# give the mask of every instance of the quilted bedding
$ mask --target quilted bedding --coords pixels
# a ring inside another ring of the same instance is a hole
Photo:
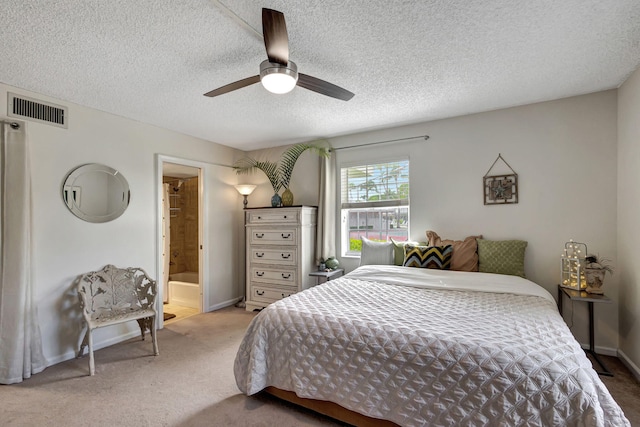
[[[544,289],[530,281],[514,276],[434,270],[389,266],[364,266],[345,276],[286,298],[265,308],[252,321],[237,353],[234,369],[237,384],[242,392],[251,395],[269,386],[295,392],[300,397],[329,401],[371,417],[389,420],[403,426],[478,425],[503,426],[630,426],[628,421],[599,378],[557,311],[553,297]]]

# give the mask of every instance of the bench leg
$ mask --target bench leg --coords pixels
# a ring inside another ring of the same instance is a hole
[[[160,354],[158,349],[156,331],[157,333],[155,326],[155,317],[151,317],[153,318],[150,318],[150,331],[152,339],[154,355],[156,356]]]
[[[84,348],[87,347],[88,341],[89,328],[87,327],[84,337],[82,341],[78,352],[76,356],[76,358],[81,358],[83,355]]]
[[[89,364],[90,376],[94,376],[95,374],[95,365],[93,347],[93,340],[90,328],[87,333],[88,333],[88,337],[89,359]]]
[[[141,332],[141,340],[145,341],[145,336],[146,328],[151,325],[148,324],[148,322],[149,318],[143,318],[141,319],[137,319],[137,324],[138,322]]]
[[[145,339],[145,333],[146,329],[149,329],[151,335],[153,347],[154,355],[159,355],[156,333],[155,322],[155,316],[151,316],[153,317],[149,317],[137,320],[141,330],[142,341]]]

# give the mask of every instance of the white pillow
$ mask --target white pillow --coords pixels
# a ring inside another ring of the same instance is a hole
[[[360,266],[369,265],[394,265],[394,246],[392,242],[378,242],[370,240],[364,237],[361,237],[362,245],[361,251]]]

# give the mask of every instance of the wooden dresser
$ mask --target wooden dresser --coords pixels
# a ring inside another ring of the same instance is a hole
[[[316,281],[308,274],[316,269],[314,256],[316,228],[317,208],[305,206],[280,208],[254,208],[245,210],[246,244],[246,309],[250,311],[263,308],[276,301],[314,285]]]

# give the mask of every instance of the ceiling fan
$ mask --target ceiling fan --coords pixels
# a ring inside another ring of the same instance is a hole
[[[260,63],[260,74],[234,82],[213,90],[203,95],[210,97],[214,97],[260,82],[268,91],[278,94],[289,93],[296,85],[315,92],[341,100],[348,101],[353,97],[354,93],[326,81],[298,72],[296,64],[289,59],[288,37],[285,20],[283,13],[272,9],[262,8],[262,14],[263,36],[268,59]]]

